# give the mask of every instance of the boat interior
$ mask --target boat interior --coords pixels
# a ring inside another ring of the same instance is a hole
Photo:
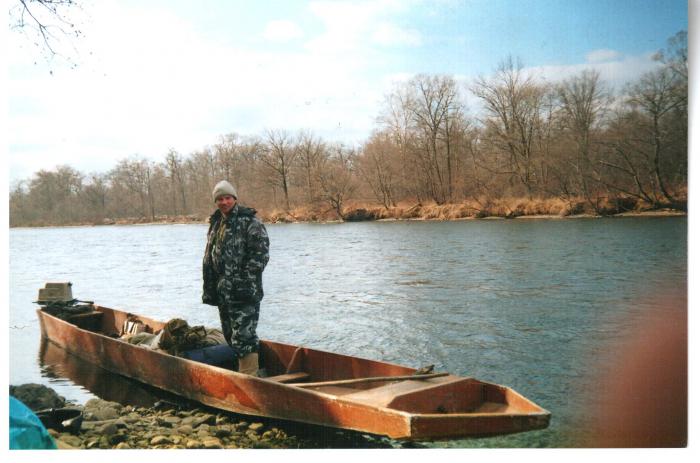
[[[417,369],[398,365],[265,340],[260,340],[259,361],[262,374],[261,379],[302,388],[319,393],[373,406],[390,408],[412,413],[431,414],[443,414],[486,413],[490,414],[537,413],[544,410],[511,389],[471,378],[438,373],[416,376]],[[67,321],[80,328],[118,338],[128,320],[133,319],[132,314],[95,305],[95,311],[71,316]],[[139,320],[145,324],[149,332],[156,333],[164,327],[165,323],[138,316]]]

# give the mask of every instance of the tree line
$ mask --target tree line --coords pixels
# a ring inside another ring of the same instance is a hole
[[[594,69],[557,82],[548,82],[526,72],[516,58],[506,58],[493,74],[461,86],[453,76],[422,74],[395,86],[385,98],[373,132],[360,147],[329,142],[309,131],[268,130],[258,135],[227,134],[217,143],[185,156],[171,148],[160,163],[136,156],[121,160],[109,172],[84,174],[67,165],[37,172],[31,178],[12,185],[10,195],[10,226],[85,223],[96,223],[125,218],[152,221],[164,216],[187,216],[196,221],[205,218],[212,210],[211,188],[222,178],[234,183],[243,202],[259,209],[266,219],[293,218],[302,211],[305,219],[347,216],[353,205],[373,205],[386,211],[404,204],[472,204],[477,214],[503,198],[521,198],[532,201],[554,198],[570,206],[570,214],[584,209],[599,214],[622,210],[634,207],[687,209],[688,76],[686,31],[681,31],[669,40],[667,47],[656,54],[657,67],[615,93]],[[483,108],[478,115],[470,115],[464,101],[467,92],[474,96]]]

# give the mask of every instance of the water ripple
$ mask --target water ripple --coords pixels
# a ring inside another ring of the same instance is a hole
[[[268,226],[271,243],[271,260],[264,276],[265,294],[259,324],[260,337],[419,367],[428,363],[448,371],[509,385],[553,412],[552,424],[548,430],[516,436],[431,444],[462,447],[497,446],[513,447],[566,446],[568,430],[575,429],[588,405],[584,396],[571,393],[591,376],[591,361],[606,361],[608,343],[617,339],[650,309],[643,296],[669,287],[683,289],[687,276],[687,220],[675,218],[634,222],[630,220],[598,221],[479,221],[415,223],[281,224]],[[38,288],[48,281],[73,281],[75,296],[159,319],[182,317],[195,324],[219,326],[217,309],[201,304],[201,256],[205,243],[206,225],[114,226],[10,230],[10,383],[31,382],[46,383],[48,373],[36,362],[40,333],[33,304]],[[64,379],[59,379],[62,395],[84,401],[90,393]],[[37,242],[51,242],[38,256]]]

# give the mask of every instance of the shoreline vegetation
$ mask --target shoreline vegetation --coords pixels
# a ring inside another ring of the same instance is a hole
[[[266,224],[285,223],[332,223],[378,221],[456,221],[478,219],[559,219],[621,217],[687,216],[687,211],[668,207],[652,207],[647,204],[617,199],[602,201],[594,208],[582,200],[575,201],[554,199],[531,200],[515,199],[492,201],[486,205],[473,202],[465,202],[450,204],[406,204],[388,208],[370,204],[358,204],[346,207],[339,216],[335,211],[312,209],[304,207],[295,208],[287,212],[278,210],[266,211],[257,211],[259,216]],[[120,225],[185,224],[206,224],[209,217],[190,213],[190,215],[163,215],[152,218],[146,217],[107,218],[100,220],[56,224],[48,222],[21,226],[13,226],[9,228],[31,228]]]
[[[465,82],[452,75],[419,74],[391,86],[377,110],[377,118],[367,138],[348,144],[323,138],[309,129],[266,128],[259,134],[240,134],[235,131],[222,135],[217,142],[184,154],[171,147],[159,162],[135,153],[105,172],[81,172],[66,164],[39,170],[30,178],[12,182],[9,198],[10,227],[145,223],[204,223],[213,209],[212,189],[221,179],[233,183],[242,203],[257,209],[262,220],[269,223],[380,220],[453,220],[487,218],[608,216],[654,210],[687,211],[688,173],[688,114],[687,31],[678,31],[654,57],[655,68],[616,90],[603,80],[597,69],[587,69],[558,81],[548,81],[526,69],[517,58],[506,57],[492,74]],[[474,111],[465,104],[471,97],[478,101]]]

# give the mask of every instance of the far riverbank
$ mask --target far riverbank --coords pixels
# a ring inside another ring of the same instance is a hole
[[[667,207],[654,208],[647,205],[608,200],[596,208],[585,202],[567,202],[560,200],[547,199],[535,201],[513,200],[504,200],[482,205],[474,203],[438,204],[426,204],[400,205],[389,207],[361,204],[353,204],[342,209],[340,213],[336,210],[304,208],[295,208],[289,211],[259,211],[258,216],[266,223],[326,223],[372,221],[451,221],[481,219],[568,219],[616,217],[687,216],[687,211]],[[37,227],[160,224],[179,224],[208,223],[208,214],[191,214],[189,215],[157,215],[153,217],[143,217],[108,218],[70,223],[61,223],[39,222],[14,225],[9,228],[26,228]]]

